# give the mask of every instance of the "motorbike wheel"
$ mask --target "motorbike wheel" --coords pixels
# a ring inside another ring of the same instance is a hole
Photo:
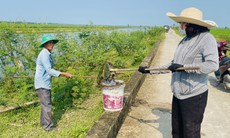
[[[214,72],[215,75],[218,80],[220,79],[220,71],[218,70]]]
[[[229,74],[225,74],[227,75],[224,75],[223,79],[224,85],[226,89],[230,89],[230,75]]]

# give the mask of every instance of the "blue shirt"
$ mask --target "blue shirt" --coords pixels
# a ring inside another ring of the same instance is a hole
[[[59,76],[61,72],[53,69],[52,70],[53,66],[53,62],[51,57],[51,53],[45,48],[44,47],[40,53],[39,54],[36,63],[36,71],[34,80],[35,88],[36,89],[43,88],[47,89],[51,89],[51,81],[52,83],[51,77],[53,76],[57,77]]]

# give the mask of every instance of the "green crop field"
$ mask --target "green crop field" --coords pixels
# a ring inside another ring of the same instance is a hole
[[[228,42],[230,42],[230,29],[211,29],[211,31],[210,32],[214,35],[217,40],[217,41],[221,41],[224,40]]]
[[[126,28],[129,26],[110,26],[96,25],[98,26],[90,25],[76,25],[58,24],[45,24],[31,23],[27,23],[19,22],[21,23],[5,22],[0,22],[0,28],[9,28],[14,29],[16,33],[49,33],[74,32],[91,31],[109,30],[112,30],[120,28]]]
[[[210,33],[211,32],[213,34],[217,41],[228,41],[226,42],[230,43],[230,29],[220,29],[216,28],[218,29],[211,29]],[[230,51],[227,51],[228,58],[230,55]]]

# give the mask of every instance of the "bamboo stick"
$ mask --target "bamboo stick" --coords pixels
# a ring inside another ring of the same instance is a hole
[[[97,78],[97,76],[82,76],[74,75],[71,77],[84,78]],[[35,76],[14,76],[14,78],[33,78]]]
[[[139,69],[127,68],[125,69],[110,69],[110,71],[115,71],[113,72],[122,71],[136,71]],[[198,70],[201,68],[197,67],[183,67],[176,69],[177,70]],[[151,70],[149,71],[154,70],[170,70],[167,68],[146,68],[146,70]]]
[[[20,104],[16,106],[8,107],[4,109],[0,109],[0,113],[6,112],[16,109],[23,107],[24,107],[38,103],[40,101],[31,101],[33,102],[29,102],[22,104]]]
[[[198,67],[181,67],[179,68],[175,69],[177,70],[200,70],[200,68]],[[170,70],[167,68],[148,68],[150,69],[147,68],[146,70],[151,70],[149,71],[154,70]]]

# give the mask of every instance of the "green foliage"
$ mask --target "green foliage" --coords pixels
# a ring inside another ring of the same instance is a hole
[[[90,31],[87,31],[79,33],[79,35],[78,35],[80,39],[84,38],[88,38],[86,37],[90,36]]]
[[[81,104],[94,93],[99,91],[96,85],[96,79],[90,78],[83,78],[80,76],[97,76],[106,62],[109,61],[113,63],[115,68],[135,67],[139,65],[145,56],[149,53],[153,46],[161,37],[165,30],[161,27],[156,27],[152,28],[148,28],[143,31],[123,32],[114,31],[110,32],[98,31],[83,32],[80,37],[74,34],[64,33],[55,33],[56,37],[60,40],[55,46],[52,55],[54,63],[54,69],[73,74],[76,77],[70,78],[61,77],[52,79],[52,96],[55,116],[59,121],[66,110],[75,108]],[[29,78],[27,77],[15,78],[15,76],[34,76],[37,56],[42,49],[38,47],[41,41],[41,34],[32,34],[28,33],[24,34],[19,34],[13,29],[5,27],[0,29],[0,68],[1,66],[0,75],[1,79],[0,80],[0,108],[3,106],[10,106],[31,101],[37,100],[37,96],[34,90],[34,84],[33,77]],[[74,127],[60,134],[64,136],[77,135],[78,132],[80,137],[84,136],[89,128],[80,126],[82,127],[75,129]],[[129,78],[129,74],[122,77],[126,82]],[[66,134],[73,130],[75,133]],[[37,126],[37,124],[30,124],[30,127],[34,125]],[[19,136],[24,135],[21,132]],[[31,25],[25,24],[27,27]],[[15,122],[19,122],[16,119]]]
[[[147,28],[143,31],[123,32],[112,31],[108,33],[103,31],[93,32],[86,31],[81,33],[80,37],[76,37],[75,35],[70,35],[66,33],[57,33],[56,36],[60,41],[55,46],[52,54],[54,62],[54,68],[61,71],[69,72],[77,76],[88,76],[90,75],[97,76],[106,61],[110,61],[114,63],[114,67],[118,68],[135,66],[139,64],[151,49],[153,44],[156,42],[164,31],[162,27]],[[13,93],[18,96],[17,102],[29,101],[35,98],[33,87],[33,79],[25,78],[14,78],[14,76],[33,76],[35,71],[35,64],[37,56],[41,49],[38,46],[41,39],[41,35],[27,34],[18,34],[12,29],[4,28],[0,30],[0,65],[2,68],[3,77],[0,84],[2,89],[4,89],[3,93]],[[72,105],[80,103],[85,100],[95,88],[95,80],[78,78],[67,79],[62,77],[57,79],[53,78],[53,85],[52,89],[55,99],[60,100],[69,100]]]

